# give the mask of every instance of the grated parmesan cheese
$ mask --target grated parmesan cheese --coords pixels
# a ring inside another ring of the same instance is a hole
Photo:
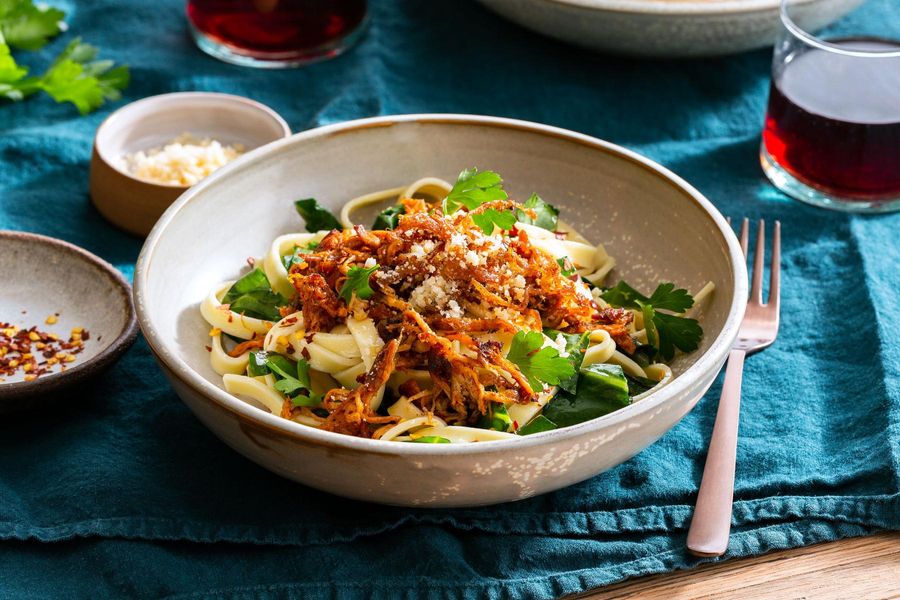
[[[219,168],[243,154],[245,150],[241,144],[224,145],[219,141],[207,138],[199,139],[185,132],[162,147],[156,147],[123,156],[120,160],[120,166],[133,176],[155,183],[168,185],[189,186],[195,184]]]
[[[432,306],[442,309],[443,315],[457,317],[462,315],[462,309],[452,297],[458,290],[456,282],[449,281],[440,275],[432,275],[426,279],[411,292],[409,300],[412,307],[418,310],[423,310]]]

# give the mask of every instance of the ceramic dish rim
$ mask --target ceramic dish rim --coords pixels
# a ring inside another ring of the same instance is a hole
[[[270,107],[253,99],[233,94],[217,92],[192,91],[166,93],[145,97],[120,107],[105,118],[97,128],[94,137],[94,147],[100,160],[118,173],[130,180],[155,188],[186,191],[192,186],[159,183],[137,177],[123,169],[112,159],[106,153],[105,145],[99,142],[103,130],[116,120],[126,118],[128,112],[145,104],[150,104],[168,99],[177,101],[182,100],[186,102],[204,98],[215,98],[228,102],[245,105],[266,114],[282,129],[282,136],[275,141],[288,138],[292,135],[289,125],[282,116]]]
[[[737,335],[747,301],[748,285],[745,261],[736,236],[718,210],[695,188],[663,166],[626,148],[583,134],[552,126],[508,118],[460,114],[410,114],[365,118],[328,125],[302,132],[259,148],[239,158],[200,182],[179,197],[161,217],[148,236],[136,263],[133,292],[138,321],[152,351],[167,370],[201,397],[243,420],[293,441],[375,454],[413,457],[429,455],[475,455],[564,442],[590,431],[616,425],[650,411],[689,389],[723,363]],[[504,128],[553,137],[605,152],[643,167],[647,172],[668,182],[702,210],[723,236],[731,263],[734,291],[727,317],[718,336],[699,358],[669,384],[645,399],[608,415],[565,428],[512,439],[465,444],[409,444],[385,442],[320,430],[287,420],[248,404],[208,381],[183,360],[156,329],[150,318],[144,297],[149,268],[156,247],[169,225],[184,207],[203,194],[206,189],[232,173],[250,169],[296,143],[376,127],[387,127],[412,123],[436,124]]]
[[[101,269],[107,275],[122,289],[124,298],[129,311],[128,319],[116,337],[97,354],[66,369],[38,377],[32,381],[0,382],[0,398],[20,396],[42,393],[42,388],[58,387],[65,384],[66,379],[76,379],[88,374],[87,371],[100,365],[104,365],[135,340],[138,332],[138,321],[132,295],[132,287],[122,273],[111,264],[98,256],[72,243],[56,238],[36,233],[13,230],[0,230],[0,238],[14,238],[37,243],[47,244],[61,249]]]

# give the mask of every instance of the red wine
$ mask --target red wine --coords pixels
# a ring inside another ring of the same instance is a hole
[[[334,43],[357,29],[366,16],[366,0],[188,0],[187,15],[192,25],[200,32],[216,42],[227,46],[237,53],[269,60],[284,60],[303,55]]]
[[[900,58],[856,58],[814,49],[788,60],[780,77],[773,78],[763,136],[766,150],[777,163],[802,182],[836,196],[867,201],[900,197]],[[900,42],[865,39],[845,39],[831,42],[849,49],[885,52],[900,50]]]

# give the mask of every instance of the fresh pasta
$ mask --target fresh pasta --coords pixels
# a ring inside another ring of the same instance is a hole
[[[308,231],[278,237],[241,278],[215,286],[199,305],[202,316],[211,326],[210,361],[227,391],[269,412],[304,425],[338,433],[395,442],[426,443],[467,443],[510,439],[580,423],[623,408],[666,384],[673,376],[667,363],[678,353],[696,350],[703,330],[689,313],[699,297],[708,298],[715,288],[710,281],[695,296],[664,281],[648,297],[621,281],[609,288],[605,282],[616,263],[601,244],[595,246],[559,218],[558,209],[534,194],[521,203],[509,199],[498,173],[466,169],[454,184],[432,177],[349,200],[336,218],[311,198],[295,203]],[[388,204],[369,229],[353,220],[361,207]]]

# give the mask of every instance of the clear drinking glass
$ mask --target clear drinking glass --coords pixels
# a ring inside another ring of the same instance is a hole
[[[885,39],[868,33],[825,40],[812,35],[798,25],[806,2],[783,0],[781,8],[782,27],[775,44],[769,100],[760,154],[763,169],[775,186],[792,197],[814,205],[851,212],[886,212],[900,209],[900,40]]]
[[[354,44],[361,36],[367,23],[367,0],[188,0],[186,10],[192,34],[198,46],[209,54],[224,61],[245,66],[272,68],[293,67],[336,56]]]

